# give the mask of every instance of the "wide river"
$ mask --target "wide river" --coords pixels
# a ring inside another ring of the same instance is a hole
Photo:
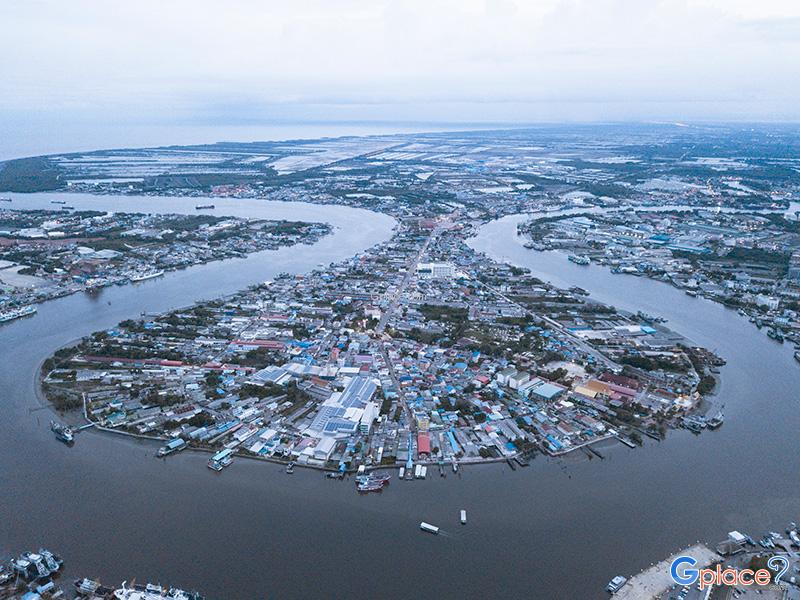
[[[40,305],[38,314],[0,328],[0,555],[45,546],[66,557],[65,577],[92,576],[111,584],[134,578],[199,589],[214,599],[294,598],[602,598],[605,584],[616,573],[629,575],[696,539],[715,542],[733,528],[758,533],[798,518],[798,368],[788,347],[777,346],[734,312],[651,280],[613,275],[601,267],[572,265],[561,255],[524,250],[514,230],[522,215],[486,224],[470,245],[494,258],[527,267],[559,286],[581,285],[598,300],[667,317],[671,327],[726,357],[721,393],[727,418],[721,430],[696,436],[682,430],[635,450],[616,445],[604,451],[606,460],[536,458],[530,468],[511,471],[505,466],[470,467],[444,478],[392,483],[382,495],[358,496],[351,482],[333,482],[312,471],[300,470],[288,478],[279,466],[240,460],[220,475],[205,468],[206,456],[187,452],[161,462],[154,458],[155,445],[92,431],[82,432],[71,449],[57,442],[47,428],[51,413],[35,399],[35,374],[42,360],[65,343],[144,312],[161,311],[232,292],[284,272],[301,272],[357,253],[390,237],[394,220],[368,211],[340,207],[213,199],[218,214],[331,222],[336,231],[313,246],[299,246],[191,268],[134,286],[107,288],[99,296],[75,295]],[[51,208],[50,199],[62,197],[75,207],[124,211],[193,213],[198,199],[37,194],[14,196],[13,208]],[[428,536],[417,529],[421,519],[441,526],[444,535]],[[461,508],[470,514],[467,527],[457,523]]]

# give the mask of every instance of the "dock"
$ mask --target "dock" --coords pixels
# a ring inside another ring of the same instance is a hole
[[[670,575],[670,569],[672,561],[679,556],[687,555],[695,558],[698,562],[693,568],[701,569],[722,561],[722,557],[703,544],[698,544],[683,550],[679,551],[633,577],[613,596],[614,600],[651,600],[659,597],[675,585]]]
[[[616,436],[616,439],[619,441],[630,448],[636,448],[636,444],[633,443],[633,442],[626,438],[619,435]]]

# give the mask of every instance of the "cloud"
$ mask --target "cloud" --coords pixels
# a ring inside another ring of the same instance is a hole
[[[714,104],[720,118],[746,113],[760,118],[797,118],[794,100],[800,90],[800,38],[796,34],[800,11],[793,3],[770,0],[580,0],[303,0],[288,2],[249,0],[190,0],[118,2],[37,0],[0,5],[0,110],[19,111],[113,113],[144,118],[150,115],[190,118],[256,118],[263,115],[319,115],[321,106],[354,119],[360,111],[388,118],[401,114],[426,119],[458,107],[457,118],[480,118],[491,104],[491,115],[559,118],[560,108],[565,118],[625,117],[714,117]]]

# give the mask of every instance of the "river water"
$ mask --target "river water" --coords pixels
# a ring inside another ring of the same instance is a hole
[[[460,475],[412,482],[393,482],[382,495],[358,496],[351,482],[331,482],[314,471],[299,470],[289,478],[279,466],[240,460],[220,475],[205,468],[206,456],[186,452],[162,462],[154,458],[155,445],[97,432],[82,432],[72,449],[59,444],[47,430],[51,412],[39,406],[34,393],[35,373],[41,361],[65,343],[143,312],[161,311],[237,290],[285,271],[298,272],[355,254],[391,236],[393,219],[352,208],[214,199],[217,214],[328,221],[336,231],[313,246],[299,246],[191,268],[133,286],[104,289],[100,296],[75,295],[41,305],[37,315],[0,327],[0,554],[45,546],[66,557],[65,577],[92,576],[111,584],[134,578],[199,589],[210,598],[512,598],[573,599],[602,598],[605,584],[615,573],[631,574],[695,539],[715,542],[733,527],[754,533],[779,527],[798,516],[797,390],[800,378],[789,348],[779,347],[730,310],[647,279],[612,275],[601,267],[572,265],[563,255],[526,251],[514,231],[522,216],[507,218],[486,225],[470,244],[493,257],[527,267],[558,285],[581,285],[600,301],[668,317],[671,327],[727,358],[720,394],[726,405],[726,422],[720,430],[697,437],[681,430],[635,451],[618,445],[605,450],[606,460],[536,458],[530,468],[513,471],[497,465],[461,469]],[[198,199],[36,195],[15,195],[12,207],[48,208],[50,199],[62,197],[78,208],[194,213]],[[442,527],[443,536],[424,535],[417,526],[422,519]],[[457,523],[461,508],[470,514],[467,527]]]

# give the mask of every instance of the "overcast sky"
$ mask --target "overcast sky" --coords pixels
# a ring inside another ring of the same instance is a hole
[[[271,120],[313,119],[530,122],[590,120],[800,120],[800,2],[785,0],[300,0],[136,0],[109,2],[78,0],[3,0],[0,5],[0,121],[20,123],[76,120],[245,124]]]

